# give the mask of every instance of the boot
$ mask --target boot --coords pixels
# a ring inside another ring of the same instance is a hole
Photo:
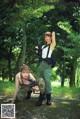
[[[46,94],[44,92],[43,94],[43,100],[47,99],[46,98]]]
[[[31,97],[32,90],[28,91],[26,99],[30,99]]]
[[[51,105],[51,94],[47,94],[47,100],[46,104],[49,105]]]
[[[43,100],[44,93],[42,94],[41,92],[38,100],[36,104],[36,106],[41,106],[44,99]]]

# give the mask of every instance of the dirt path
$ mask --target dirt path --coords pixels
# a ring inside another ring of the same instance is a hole
[[[80,119],[80,101],[74,100],[68,100],[59,98],[55,99],[57,98],[52,98],[52,104],[51,106],[47,106],[45,103],[47,102],[45,101],[44,101],[42,106],[40,107],[36,107],[35,105],[38,98],[39,97],[33,97],[29,100],[28,100],[21,102],[16,102],[16,119]],[[9,103],[11,99],[7,97],[1,97],[0,100],[0,104],[3,103]]]

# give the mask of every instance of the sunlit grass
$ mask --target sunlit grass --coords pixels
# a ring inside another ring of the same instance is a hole
[[[71,103],[69,102],[65,101],[65,103],[63,100],[62,104],[69,105]]]
[[[66,86],[62,87],[60,86],[59,82],[57,83],[58,82],[53,82],[52,89],[52,93],[53,97],[60,98],[73,99],[80,99],[80,88],[72,87],[71,89],[66,83]]]
[[[76,88],[76,87],[69,88],[67,84],[63,87],[61,87],[60,82],[55,81],[53,82],[52,83],[52,94],[53,98],[60,98],[73,99],[80,99],[80,88]],[[9,82],[5,81],[0,81],[0,95],[7,95],[12,96],[14,91],[14,84],[15,86],[14,82],[11,82],[7,81]]]
[[[14,83],[12,82],[7,81],[9,82],[6,81],[0,81],[0,95],[12,95],[14,90]]]

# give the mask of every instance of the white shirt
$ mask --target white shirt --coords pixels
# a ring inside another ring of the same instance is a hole
[[[42,47],[42,58],[46,58],[47,57],[48,47],[50,46],[48,46],[44,48],[44,44]],[[51,58],[52,52],[53,51],[49,50],[48,57],[49,58]]]

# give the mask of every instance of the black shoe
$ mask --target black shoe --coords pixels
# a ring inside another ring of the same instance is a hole
[[[47,100],[46,104],[49,105],[51,105],[51,94],[47,94]]]
[[[41,106],[44,99],[43,100],[44,93],[42,94],[40,93],[39,99],[36,104],[36,106]]]
[[[28,91],[26,99],[30,99],[31,97],[32,90]]]

